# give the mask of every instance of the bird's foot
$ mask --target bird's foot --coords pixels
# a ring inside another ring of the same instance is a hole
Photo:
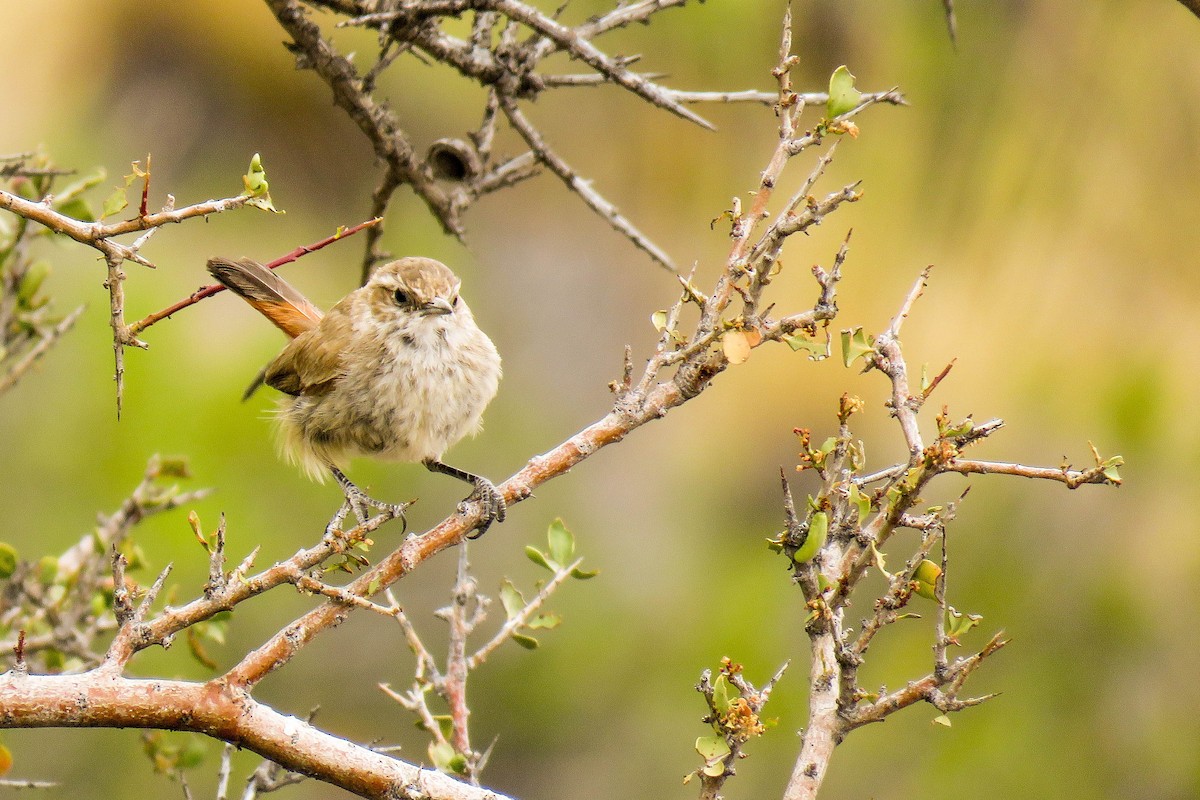
[[[349,511],[353,512],[359,525],[365,524],[368,520],[372,509],[376,509],[392,518],[400,517],[406,528],[407,522],[404,511],[415,501],[404,503],[390,503],[377,500],[369,496],[352,482],[338,468],[330,468],[345,496],[345,502],[333,518],[327,528],[327,532],[339,528]]]
[[[483,516],[472,533],[466,537],[473,540],[482,537],[494,522],[505,522],[507,507],[506,502],[502,494],[490,480],[474,475],[475,490],[458,506],[461,513],[473,502],[477,502],[483,507]]]

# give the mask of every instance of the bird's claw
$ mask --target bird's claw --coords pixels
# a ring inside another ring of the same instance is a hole
[[[502,494],[491,481],[481,477],[475,477],[475,490],[460,505],[460,511],[464,511],[468,505],[476,501],[483,507],[483,516],[473,531],[467,538],[473,540],[481,538],[494,522],[504,522],[507,510],[507,504]]]
[[[408,523],[404,512],[412,503],[389,503],[377,500],[368,495],[335,468],[333,472],[343,492],[346,500],[327,526],[327,533],[340,528],[348,512],[352,511],[359,525],[365,524],[370,517],[371,510],[375,509],[394,518],[399,517],[406,528]]]

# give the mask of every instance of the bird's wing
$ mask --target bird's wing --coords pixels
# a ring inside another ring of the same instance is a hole
[[[344,314],[324,316],[316,327],[296,337],[267,367],[265,377],[267,385],[290,395],[319,394],[328,390],[333,382],[343,374],[343,352],[353,332],[350,318]]]

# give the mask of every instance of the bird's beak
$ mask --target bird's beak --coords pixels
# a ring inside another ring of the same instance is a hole
[[[453,308],[447,299],[440,297],[436,297],[424,304],[421,308],[422,313],[426,315],[444,315],[453,313]]]

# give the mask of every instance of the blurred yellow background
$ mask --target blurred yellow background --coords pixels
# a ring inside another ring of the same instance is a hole
[[[796,1],[797,88],[821,91],[835,66],[848,64],[864,90],[901,87],[912,107],[868,109],[818,190],[863,178],[864,197],[788,248],[775,299],[781,311],[812,303],[811,263],[829,264],[846,230],[855,229],[835,325],[882,329],[921,267],[935,265],[931,285],[903,332],[911,367],[958,361],[933,404],[1009,423],[975,455],[1047,465],[1091,463],[1087,442],[1127,458],[1120,489],[979,478],[950,531],[952,603],[985,618],[967,648],[1003,628],[1014,643],[974,677],[973,690],[1004,694],[941,728],[923,706],[851,735],[835,756],[825,795],[868,798],[996,796],[1186,798],[1200,795],[1200,697],[1196,679],[1200,541],[1192,515],[1200,438],[1194,407],[1200,363],[1200,22],[1172,1],[959,3],[958,51],[949,44],[939,2]],[[885,381],[772,347],[719,377],[706,395],[543,487],[470,550],[485,592],[506,575],[527,587],[540,576],[521,551],[562,515],[600,578],[568,586],[550,605],[566,618],[535,653],[506,646],[471,683],[475,744],[497,743],[484,782],[521,798],[689,798],[704,705],[692,688],[701,670],[730,655],[759,683],[790,657],[794,665],[767,707],[779,725],[749,747],[728,796],[777,797],[792,767],[804,718],[807,651],[801,595],[762,540],[782,525],[777,469],[795,463],[794,426],[830,433],[837,396],[847,390],[869,401],[859,426],[872,466],[884,466],[903,449],[884,408]],[[145,252],[158,271],[127,265],[130,320],[166,306],[205,282],[209,255],[273,257],[366,218],[376,173],[369,148],[311,72],[297,72],[265,5],[227,0],[198,4],[50,0],[0,6],[10,68],[0,86],[0,154],[42,147],[62,166],[107,168],[112,187],[133,161],[153,153],[153,205],[172,192],[180,205],[237,193],[251,154],[261,152],[281,217],[246,211],[161,230]],[[261,566],[314,541],[340,499],[336,487],[311,484],[273,454],[267,391],[242,405],[240,391],[283,340],[236,299],[221,295],[148,330],[149,352],[129,351],[124,419],[115,420],[104,271],[91,252],[57,240],[43,244],[58,309],[89,304],[76,330],[0,402],[0,512],[22,557],[61,551],[126,496],[152,452],[189,456],[197,485],[217,490],[195,508],[209,529],[225,511],[232,559],[262,543]],[[446,237],[405,191],[388,219],[387,248],[445,259],[464,277],[464,294],[505,357],[506,376],[481,437],[451,450],[447,460],[499,480],[605,413],[626,342],[640,364],[654,341],[649,315],[673,301],[674,283],[546,175],[472,208],[466,247]],[[699,263],[699,286],[709,283],[728,248],[724,229],[709,222],[755,186],[776,137],[772,111],[758,106],[700,107],[720,130],[703,132],[614,88],[559,91],[527,108],[552,145],[682,264]],[[317,723],[348,738],[402,743],[402,758],[424,760],[424,738],[375,685],[407,686],[412,662],[396,627],[359,613],[262,685],[258,696],[293,714],[321,705]],[[639,67],[682,89],[771,89],[782,1],[741,0],[692,5],[599,41],[608,52],[646,54]],[[172,796],[179,790],[151,771],[132,732],[8,731],[18,776],[60,781],[42,797]],[[461,135],[479,121],[481,93],[446,70],[407,60],[383,84],[416,143]],[[409,517],[417,530],[443,517],[463,487],[418,467],[357,462],[349,474],[380,498],[422,498]],[[177,603],[198,593],[208,566],[180,511],[150,521],[136,534],[155,571],[174,560]],[[931,618],[889,630],[872,649],[863,682],[894,688],[930,669]],[[314,602],[283,589],[238,608],[218,660],[224,667]],[[324,307],[356,285],[362,241],[349,240],[286,268],[286,276]],[[445,637],[428,612],[446,601],[454,559],[448,552],[396,588],[433,643]],[[180,646],[136,659],[134,673],[203,679],[204,670]],[[217,745],[191,780],[197,796],[211,796]],[[339,33],[339,42],[369,62],[372,38]],[[927,497],[956,498],[967,482],[946,476]],[[293,798],[329,797],[337,791],[313,782],[288,790]],[[567,20],[610,7],[592,0],[569,6]]]

